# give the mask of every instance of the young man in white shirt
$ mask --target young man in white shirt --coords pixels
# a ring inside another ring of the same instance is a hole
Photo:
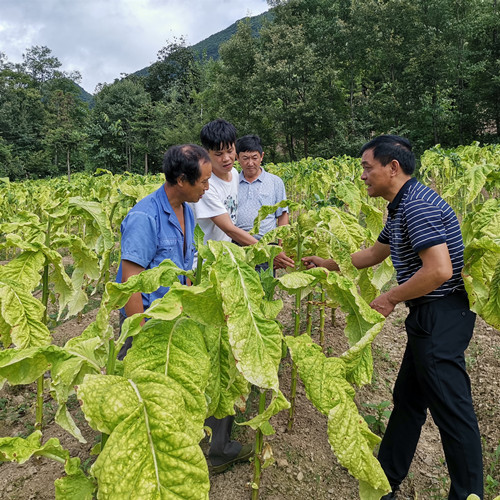
[[[241,245],[252,245],[258,240],[242,229],[236,226],[236,214],[238,203],[238,186],[239,182],[238,173],[234,166],[236,155],[236,130],[233,125],[222,119],[217,119],[205,125],[201,130],[200,137],[202,145],[208,152],[212,165],[212,174],[210,180],[210,189],[199,202],[193,205],[197,222],[205,234],[204,243],[209,240],[224,241],[234,241]]]
[[[234,166],[236,155],[235,143],[236,139],[236,130],[234,126],[225,120],[217,119],[205,125],[201,130],[200,139],[203,146],[208,152],[212,166],[212,174],[209,181],[210,188],[198,202],[192,205],[195,215],[196,221],[204,232],[204,244],[209,240],[224,241],[235,241],[241,245],[250,245],[258,242],[255,238],[235,225],[238,202],[238,186],[239,182],[238,173]],[[209,472],[214,473],[221,473],[228,469],[232,464],[247,461],[252,457],[254,452],[251,444],[243,445],[237,441],[231,440],[231,432],[235,416],[228,416],[222,419],[217,419],[212,416],[207,419],[206,423],[212,430],[212,438],[209,453]]]

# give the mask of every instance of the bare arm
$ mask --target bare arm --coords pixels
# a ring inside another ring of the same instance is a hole
[[[277,225],[279,226],[288,225],[289,223],[289,216],[288,212],[284,212],[278,217],[277,218]]]
[[[228,213],[227,213],[215,216],[210,219],[226,234],[233,240],[243,246],[255,244],[258,240],[256,239],[244,230],[235,226],[230,217]]]
[[[129,299],[125,306],[125,310],[127,317],[129,317],[137,313],[143,313],[144,310],[141,293],[136,291]],[[122,260],[122,277],[121,279],[122,283],[126,282],[130,277],[138,274],[145,270],[143,267],[137,264],[127,260]]]
[[[380,263],[390,255],[390,249],[389,245],[383,244],[377,241],[370,247],[351,254],[351,259],[352,263],[356,268],[361,269],[373,266]],[[324,267],[332,271],[338,271],[340,266],[332,259],[324,259],[317,256],[310,256],[308,257],[303,257],[302,260],[306,268],[319,267]]]
[[[295,267],[295,264],[293,260],[284,253],[286,252],[280,252],[275,258],[273,263],[275,269],[284,269],[287,267]],[[283,212],[277,219],[277,225],[280,226],[289,225],[289,216],[288,212]],[[281,244],[281,240],[279,243]]]
[[[370,305],[371,307],[387,317],[393,310],[396,304],[408,300],[414,299],[426,295],[437,288],[452,277],[453,271],[451,261],[446,243],[430,247],[418,253],[422,261],[422,266],[409,280],[374,299]]]

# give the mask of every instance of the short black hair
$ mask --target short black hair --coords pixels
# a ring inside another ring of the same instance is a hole
[[[189,184],[194,185],[201,175],[200,163],[210,163],[210,159],[205,149],[197,145],[191,144],[187,144],[170,147],[164,155],[162,169],[168,184],[173,185],[177,184],[178,178],[181,177],[189,182]]]
[[[238,155],[242,152],[252,152],[256,151],[262,154],[263,150],[261,143],[260,137],[254,134],[249,134],[251,135],[246,135],[240,138],[236,142],[236,152]]]
[[[204,125],[200,133],[200,140],[203,146],[207,150],[218,151],[224,148],[229,148],[235,143],[237,135],[236,127],[224,119],[216,119]]]
[[[415,169],[415,156],[412,150],[412,145],[408,139],[395,135],[381,135],[366,143],[361,149],[361,155],[368,150],[373,149],[373,153],[374,159],[378,160],[383,166],[387,165],[390,161],[394,160],[398,161],[404,173],[408,175],[412,175]]]

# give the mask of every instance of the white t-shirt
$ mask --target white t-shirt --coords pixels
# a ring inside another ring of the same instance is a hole
[[[221,179],[212,173],[209,182],[209,189],[205,193],[200,201],[191,205],[194,211],[196,221],[205,234],[204,239],[205,245],[208,240],[225,241],[231,241],[231,238],[213,223],[211,218],[226,213],[228,213],[233,223],[236,224],[236,216],[238,201],[238,186],[239,182],[237,169],[233,168],[231,172],[232,177],[230,182]]]

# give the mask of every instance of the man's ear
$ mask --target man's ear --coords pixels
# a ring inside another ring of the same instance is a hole
[[[178,176],[176,180],[178,185],[181,187],[183,187],[184,183],[186,180],[186,175],[184,174],[180,174],[182,175]]]
[[[402,171],[401,167],[398,160],[394,159],[390,162],[391,175],[394,176],[395,176],[399,173],[398,172]]]

